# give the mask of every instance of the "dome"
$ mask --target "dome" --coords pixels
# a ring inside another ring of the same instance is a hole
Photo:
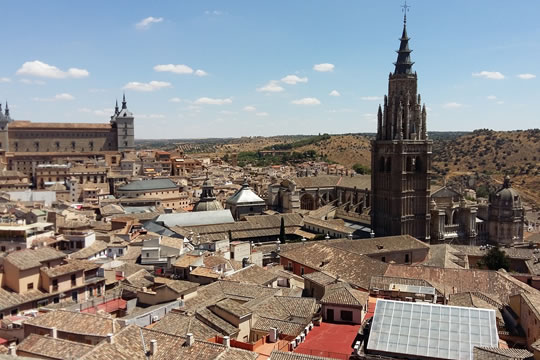
[[[511,187],[511,182],[509,176],[506,176],[502,187],[492,198],[491,201],[492,206],[511,209],[516,208],[521,208],[521,201],[519,193]]]
[[[199,201],[195,205],[193,209],[194,212],[202,211],[206,211],[223,210],[221,203],[217,200],[213,192],[214,186],[212,182],[209,178],[207,173],[206,178],[202,186],[202,192]]]
[[[252,204],[256,204],[260,203],[264,204],[264,200],[261,198],[252,190],[247,182],[246,178],[241,188],[233,195],[227,200],[227,204],[231,205]]]

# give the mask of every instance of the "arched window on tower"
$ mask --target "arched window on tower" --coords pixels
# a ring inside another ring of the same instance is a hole
[[[406,171],[409,172],[413,171],[413,162],[411,158],[412,157],[407,157],[406,160]]]
[[[423,172],[423,165],[419,155],[415,159],[415,172],[419,173]]]
[[[386,160],[386,164],[385,168],[386,172],[390,173],[391,172],[392,164],[392,160],[389,156]]]
[[[383,157],[381,157],[379,161],[379,170],[380,172],[384,172],[385,168],[385,158]]]

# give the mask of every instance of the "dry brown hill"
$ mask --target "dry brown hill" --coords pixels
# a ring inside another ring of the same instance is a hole
[[[314,150],[319,154],[325,156],[330,160],[348,167],[351,167],[355,164],[359,164],[370,167],[370,141],[366,136],[346,134],[348,135],[334,135],[329,138],[331,139],[324,140],[317,143],[298,148],[296,151],[301,151]]]

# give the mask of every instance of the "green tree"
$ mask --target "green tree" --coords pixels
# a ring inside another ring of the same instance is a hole
[[[368,167],[358,163],[356,164],[354,164],[353,167],[352,167],[355,172],[359,174],[369,174],[371,173],[371,169]]]
[[[479,267],[484,267],[490,270],[495,270],[504,269],[509,271],[510,265],[510,260],[506,253],[498,247],[492,247],[484,256],[479,262]]]

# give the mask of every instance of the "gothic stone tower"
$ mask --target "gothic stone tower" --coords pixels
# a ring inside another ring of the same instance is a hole
[[[430,221],[429,204],[432,149],[432,141],[427,138],[425,105],[421,108],[421,99],[417,91],[417,73],[413,72],[406,28],[406,16],[405,14],[403,31],[394,72],[389,75],[388,96],[384,96],[384,106],[378,108],[378,123],[376,139],[372,141],[372,191],[373,199],[371,215],[372,228],[377,236],[383,236],[407,234],[427,242],[430,238]]]
[[[117,103],[115,109],[115,114],[111,118],[111,123],[116,130],[116,132],[118,151],[128,151],[134,149],[134,117],[132,113],[127,109],[127,104],[124,93],[122,104],[122,107],[119,111]]]

